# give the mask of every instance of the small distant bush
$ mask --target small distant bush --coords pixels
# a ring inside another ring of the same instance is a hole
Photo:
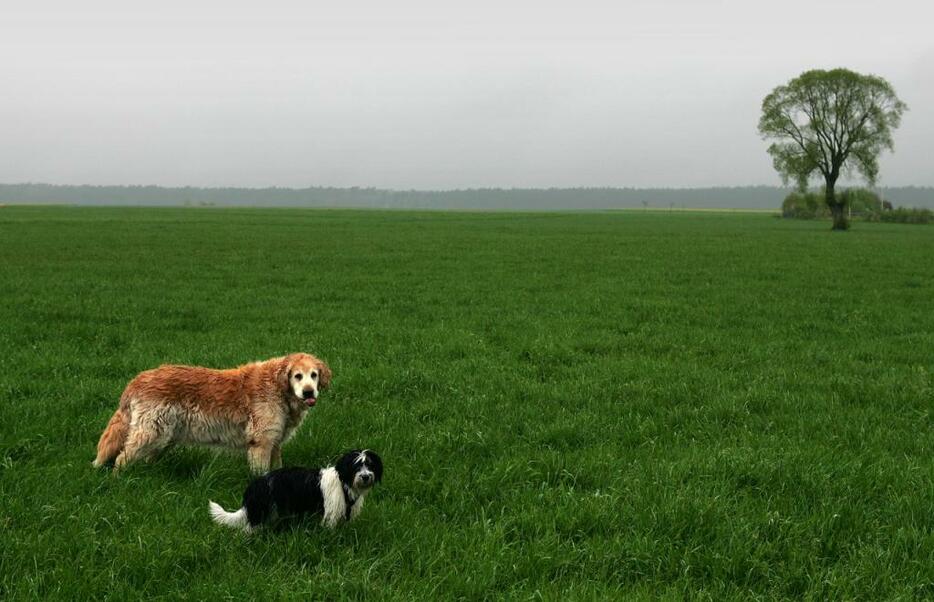
[[[782,216],[786,218],[811,219],[818,217],[826,217],[830,215],[830,211],[827,207],[822,194],[815,192],[791,192],[784,200],[782,206]]]
[[[869,221],[875,221],[891,223],[920,224],[928,224],[934,222],[934,212],[928,209],[922,208],[900,208],[896,209],[877,211],[866,216]]]
[[[844,191],[839,195],[849,209],[850,215],[857,216],[866,216],[880,211],[882,207],[882,202],[879,196],[873,191],[863,188],[851,188]]]
[[[926,224],[934,222],[934,212],[924,208],[894,208],[889,201],[884,201],[873,191],[863,188],[851,188],[838,193],[838,197],[845,205],[850,215],[854,217],[861,217],[868,221],[879,222],[915,224]],[[782,202],[782,218],[811,219],[829,217],[830,212],[826,204],[823,190],[803,192],[792,192]]]

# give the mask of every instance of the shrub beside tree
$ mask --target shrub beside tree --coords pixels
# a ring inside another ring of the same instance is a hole
[[[892,223],[917,224],[929,224],[934,222],[934,212],[925,208],[907,208],[901,207],[894,209],[886,210],[870,214],[866,217],[870,221],[878,221]]]
[[[849,215],[864,216],[882,211],[882,201],[878,194],[866,188],[850,188],[845,190],[840,194],[842,203],[847,210]]]
[[[812,191],[804,192],[791,192],[784,200],[782,206],[782,216],[787,218],[806,219],[812,219],[820,217],[828,217],[830,213],[826,205],[823,195]]]
[[[836,194],[839,204],[846,208],[847,214],[864,218],[868,221],[898,223],[925,224],[934,222],[934,211],[922,208],[894,208],[890,202],[884,201],[873,191],[865,188],[850,188]],[[786,218],[805,219],[826,218],[832,216],[832,211],[826,204],[826,190],[813,191],[793,192],[786,196],[782,205],[782,216]]]

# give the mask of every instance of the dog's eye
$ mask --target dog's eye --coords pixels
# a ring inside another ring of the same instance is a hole
[[[301,380],[302,376],[302,374],[300,373],[296,373],[294,376],[295,379],[297,380]]]
[[[312,372],[310,376],[312,379],[316,379],[318,377],[318,373],[316,372]]]

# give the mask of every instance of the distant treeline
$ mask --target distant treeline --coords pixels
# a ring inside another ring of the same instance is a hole
[[[87,205],[308,207],[553,210],[636,208],[719,208],[780,209],[784,197],[791,191],[787,188],[764,186],[693,188],[610,188],[476,189],[440,191],[400,191],[369,188],[340,188],[314,187],[301,189],[285,188],[173,188],[153,186],[82,186],[27,183],[23,184],[0,184],[0,203],[21,204],[54,204]],[[893,187],[882,189],[883,197],[897,206],[934,208],[934,187]]]

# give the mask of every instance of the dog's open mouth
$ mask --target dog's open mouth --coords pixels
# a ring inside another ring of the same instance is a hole
[[[304,400],[306,405],[309,407],[313,407],[314,406],[316,402],[316,398],[314,397],[309,397]]]

